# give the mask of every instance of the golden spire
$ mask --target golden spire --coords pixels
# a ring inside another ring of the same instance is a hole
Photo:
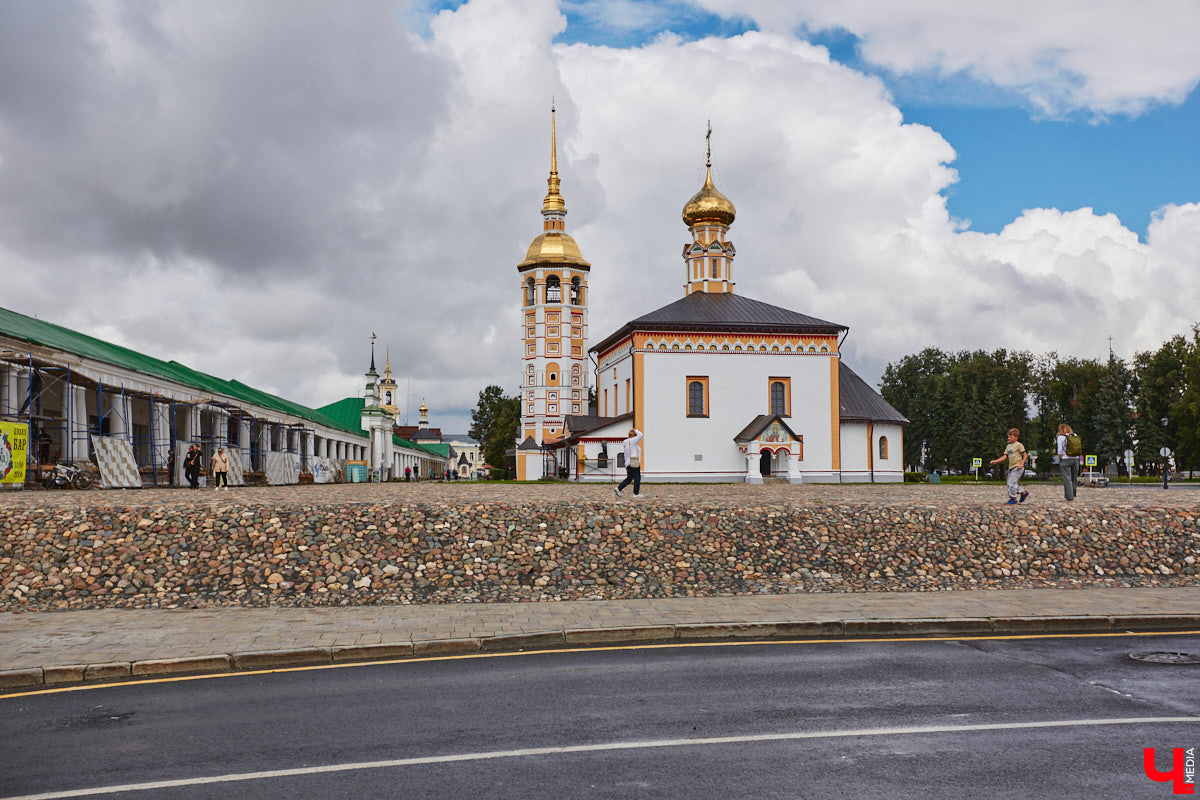
[[[548,193],[543,204],[543,214],[566,214],[565,203],[559,191],[560,183],[557,167],[556,150],[556,140],[555,107],[552,101],[552,134],[551,167],[548,183]]]
[[[727,226],[732,225],[736,212],[732,202],[717,190],[711,176],[711,121],[709,121],[706,137],[706,178],[701,190],[688,201],[683,210],[682,215],[684,222],[690,227],[701,222],[713,222]]]

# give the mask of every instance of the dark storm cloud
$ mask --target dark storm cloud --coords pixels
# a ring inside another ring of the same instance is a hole
[[[104,19],[72,2],[0,4],[0,233],[9,246],[37,253],[153,254],[159,259],[197,258],[243,274],[282,269],[304,271],[329,261],[331,254],[368,248],[383,216],[403,217],[405,195],[394,190],[420,165],[432,119],[444,112],[446,69],[407,32],[392,3],[357,4],[353,16],[325,2],[173,4],[148,2],[121,6]]]

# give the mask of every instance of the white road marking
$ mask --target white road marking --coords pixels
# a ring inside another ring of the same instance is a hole
[[[331,765],[169,780],[61,791],[4,798],[0,800],[45,800],[126,793],[147,790],[324,774],[360,770],[564,754],[676,747],[689,747],[746,743],[858,737],[911,735],[1035,729],[1040,728],[1193,723],[1200,723],[1200,717],[1144,717],[983,724],[954,726],[936,726],[804,732],[640,741],[494,751]]]

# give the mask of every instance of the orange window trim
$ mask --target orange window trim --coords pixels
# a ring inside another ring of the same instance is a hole
[[[772,401],[772,388],[774,383],[778,382],[783,384],[784,394],[783,416],[787,417],[791,417],[791,381],[790,377],[768,377],[768,401],[767,408],[773,412]]]

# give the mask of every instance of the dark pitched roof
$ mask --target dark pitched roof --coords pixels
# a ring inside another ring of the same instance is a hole
[[[798,440],[799,438],[786,422],[780,414],[763,414],[756,417],[738,434],[734,437],[734,441],[740,444],[754,440],[773,422],[778,421],[788,432],[793,438]]]
[[[577,436],[626,418],[632,418],[633,414],[629,413],[615,417],[603,417],[587,415],[565,415],[564,420],[564,428],[573,437]]]
[[[853,420],[907,424],[909,421],[895,409],[843,362],[839,360],[839,377],[840,419],[844,421]]]
[[[592,352],[602,351],[634,330],[668,330],[803,333],[825,333],[836,334],[848,330],[847,326],[819,319],[735,294],[695,292],[681,299],[631,321],[597,345],[591,348]]]
[[[527,436],[527,438],[515,449],[524,451],[533,450],[540,450],[541,448],[537,443],[532,436]]]

